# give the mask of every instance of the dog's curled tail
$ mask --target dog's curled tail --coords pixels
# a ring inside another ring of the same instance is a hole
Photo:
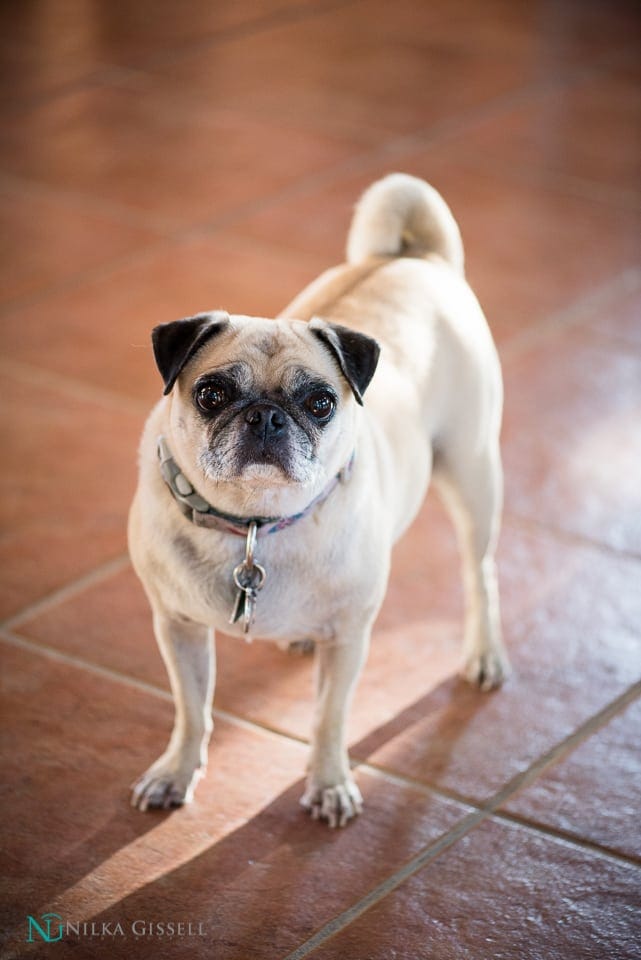
[[[431,253],[438,254],[460,273],[464,272],[464,252],[459,228],[449,208],[439,193],[425,181],[406,174],[394,173],[376,182],[365,191],[357,205],[347,239],[347,258],[349,263],[357,263],[371,256],[398,256],[421,257]]]

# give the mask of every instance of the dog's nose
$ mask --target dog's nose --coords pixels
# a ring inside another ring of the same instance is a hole
[[[265,403],[258,403],[251,406],[245,413],[245,421],[249,426],[252,433],[256,436],[266,440],[276,437],[282,433],[285,427],[286,419],[284,412],[277,407],[273,405]]]

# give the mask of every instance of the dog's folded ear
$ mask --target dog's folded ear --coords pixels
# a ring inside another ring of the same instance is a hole
[[[310,331],[327,346],[335,358],[358,403],[363,406],[363,395],[375,372],[380,354],[380,347],[376,340],[355,330],[314,317],[308,324]]]
[[[229,315],[223,311],[215,311],[155,326],[151,334],[155,360],[164,382],[164,394],[167,395],[172,389],[180,373],[191,358],[213,337],[228,327],[231,321]]]

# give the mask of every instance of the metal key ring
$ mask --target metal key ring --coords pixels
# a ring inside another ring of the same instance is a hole
[[[233,579],[235,584],[238,589],[246,592],[247,590],[257,591],[261,589],[264,583],[266,576],[266,572],[262,565],[255,563],[248,565],[244,560],[234,568],[233,575]],[[249,575],[252,580],[243,583],[240,576],[244,573]],[[255,574],[259,576],[255,583]]]

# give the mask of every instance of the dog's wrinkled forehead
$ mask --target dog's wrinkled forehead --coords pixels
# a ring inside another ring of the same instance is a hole
[[[289,390],[295,389],[304,370],[314,373],[337,386],[341,384],[340,374],[328,353],[310,333],[306,324],[300,322],[233,316],[231,320],[230,328],[221,336],[214,339],[197,354],[190,370],[190,379],[196,380],[210,371],[232,367],[236,378],[245,386],[270,390],[281,388]]]
[[[272,389],[284,385],[285,372],[306,367],[339,389],[347,383],[359,405],[376,368],[380,350],[375,340],[359,332],[314,317],[309,323],[287,319],[268,319],[230,315],[222,311],[215,311],[156,326],[152,332],[154,355],[165,386],[164,394],[170,393],[183,374],[193,381],[206,373],[227,365],[243,363],[259,384],[264,377],[263,387]]]

